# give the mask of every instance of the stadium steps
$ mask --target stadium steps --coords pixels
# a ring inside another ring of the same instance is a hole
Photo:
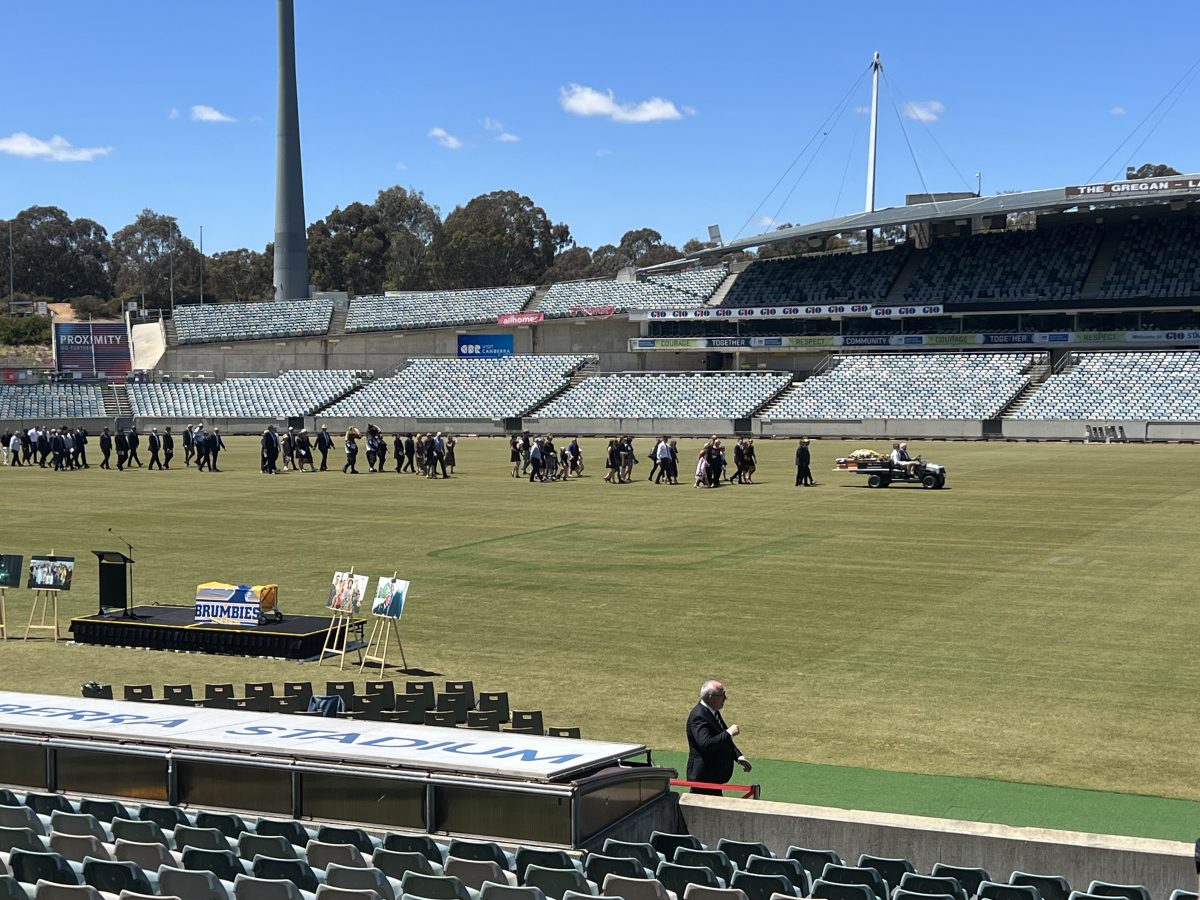
[[[528,312],[535,311],[539,308],[542,301],[546,294],[553,285],[544,285],[537,288],[528,302],[522,307],[521,312]]]
[[[107,417],[132,417],[132,410],[126,386],[122,384],[110,384],[104,393],[103,398],[104,412]]]
[[[346,334],[346,324],[348,312],[348,308],[339,309],[335,307],[332,312],[328,332],[328,336],[342,336]]]
[[[914,250],[908,257],[886,295],[882,305],[893,305],[903,303],[905,292],[923,263],[928,252],[927,250]]]
[[[1128,226],[1128,222],[1122,222],[1107,227],[1097,249],[1090,268],[1081,288],[1081,297],[1092,298],[1100,296],[1105,279],[1110,269],[1117,250]]]
[[[787,395],[802,383],[798,381],[794,381],[783,388],[751,414],[751,418],[772,418],[772,412]]]
[[[1051,376],[1051,367],[1047,364],[1035,364],[1030,367],[1030,380],[1025,386],[1000,412],[996,419],[1004,419],[1012,416],[1036,393],[1041,386]]]
[[[174,347],[179,346],[179,342],[176,327],[173,319],[164,319],[164,328],[166,343],[166,347]]]
[[[738,278],[738,273],[730,273],[721,283],[709,298],[705,301],[704,305],[710,307],[719,306],[724,302],[725,298]]]
[[[564,385],[552,394],[539,400],[534,406],[522,412],[521,416],[531,416],[554,401],[567,392],[580,384],[589,377],[596,374],[600,374],[597,360],[589,359],[575,370]]]
[[[375,380],[374,374],[365,374],[361,376],[361,382],[351,387],[345,391],[339,394],[332,399],[307,412],[306,415],[319,415],[334,405],[362,390]]]

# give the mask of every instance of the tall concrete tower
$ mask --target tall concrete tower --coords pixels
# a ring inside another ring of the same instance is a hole
[[[274,249],[274,283],[276,300],[307,299],[309,282],[300,144],[296,74],[293,0],[278,0],[278,85],[275,236]]]

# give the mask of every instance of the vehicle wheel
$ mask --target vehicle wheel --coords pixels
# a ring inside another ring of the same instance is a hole
[[[922,486],[927,489],[932,489],[938,486],[938,479],[936,475],[928,474],[922,478]]]
[[[946,480],[945,474],[939,474],[937,482],[936,489],[941,489],[944,487]]]
[[[878,474],[872,474],[868,476],[867,482],[867,486],[871,488],[878,488],[886,485],[882,477]]]
[[[881,481],[881,485],[880,486],[885,488],[890,485],[892,479],[889,477],[883,477]]]

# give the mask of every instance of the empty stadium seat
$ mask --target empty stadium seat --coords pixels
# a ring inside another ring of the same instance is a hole
[[[1125,900],[1151,900],[1149,891],[1143,885],[1125,885],[1093,880],[1086,891],[1089,895],[1119,898],[1125,898]]]
[[[536,289],[532,286],[396,293],[385,296],[358,296],[350,301],[346,322],[346,333],[444,327],[457,325],[494,324],[501,314],[520,312],[533,297]]]
[[[1036,874],[1014,871],[1010,876],[1009,885],[1026,886],[1031,886],[1037,889],[1043,900],[1066,900],[1072,891],[1067,879],[1061,876]]]
[[[891,250],[882,250],[870,253],[839,253],[754,261],[736,277],[722,303],[726,307],[778,306],[800,304],[823,304],[849,302],[883,302],[909,256],[907,246]]]

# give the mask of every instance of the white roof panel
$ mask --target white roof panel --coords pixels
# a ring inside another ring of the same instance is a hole
[[[126,744],[147,744],[177,749],[234,751],[241,755],[267,754],[305,760],[421,771],[426,770],[537,781],[553,781],[642,753],[647,749],[642,745],[350,720],[54,696],[0,691],[0,736],[14,733],[50,738],[89,739]]]

